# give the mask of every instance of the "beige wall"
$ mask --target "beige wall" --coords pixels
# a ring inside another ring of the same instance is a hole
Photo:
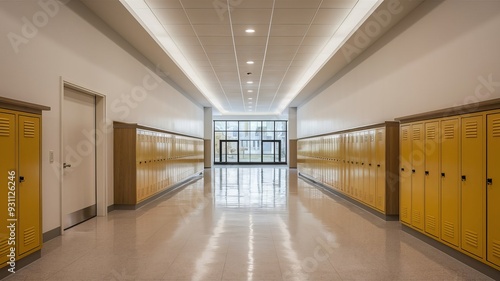
[[[331,81],[331,85],[298,109],[298,134],[299,138],[381,122],[399,117],[500,97],[500,5],[500,1],[469,1],[451,0],[449,1],[425,1],[356,60],[341,74]]]
[[[107,102],[107,117],[111,120],[134,122],[203,138],[203,108],[193,103],[160,78],[161,74],[157,75],[145,67],[149,66],[152,70],[156,68],[90,12],[78,1],[70,1],[66,6],[52,0],[38,0],[36,1],[0,1],[0,8],[0,96],[51,106],[52,111],[43,113],[43,232],[49,231],[60,226],[60,196],[59,175],[55,165],[49,163],[49,150],[55,151],[55,160],[60,160],[60,102],[61,98],[60,77],[81,86],[105,95]],[[108,143],[107,166],[108,204],[113,204],[112,161],[112,134],[109,134]],[[48,2],[48,6],[40,5]]]

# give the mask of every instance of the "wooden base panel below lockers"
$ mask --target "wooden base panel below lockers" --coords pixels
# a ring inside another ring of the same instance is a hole
[[[398,172],[399,162],[398,158],[399,152],[399,122],[386,122],[385,123],[313,137],[298,140],[297,164],[299,173],[369,207],[386,216],[394,216],[399,214],[399,183]]]
[[[184,181],[194,175],[202,172],[204,168],[204,145],[202,139],[147,127],[135,124],[130,124],[118,122],[114,122],[114,206],[127,205],[138,205],[155,196],[162,193]]]
[[[400,154],[400,219],[403,224],[427,236],[488,265],[500,271],[500,98],[476,104],[472,107],[460,107],[400,118],[401,125]]]

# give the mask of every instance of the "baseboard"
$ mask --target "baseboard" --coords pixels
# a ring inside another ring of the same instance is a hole
[[[115,206],[113,203],[111,206],[110,204],[107,208],[107,212],[109,213],[115,210]]]
[[[35,261],[41,257],[41,250],[39,250],[35,252],[17,261],[16,260],[15,268],[15,272],[19,271],[22,268],[26,266]],[[0,279],[6,278],[6,277],[10,276],[15,273],[10,272],[9,269],[12,268],[8,265],[0,269]]]
[[[43,233],[43,241],[44,243],[57,237],[61,235],[61,229],[62,228],[58,227]]]
[[[337,196],[351,203],[372,214],[386,221],[399,221],[399,215],[387,215],[380,212],[354,199],[325,185],[310,178],[300,173],[299,172],[299,177],[305,181],[321,190],[326,194],[330,196],[331,195]]]
[[[402,231],[407,233],[428,244],[437,249],[465,264],[486,275],[490,277],[495,280],[500,280],[500,271],[497,270],[473,258],[438,241],[414,229],[403,224],[401,224]]]

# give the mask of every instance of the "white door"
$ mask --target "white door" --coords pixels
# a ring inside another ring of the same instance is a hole
[[[64,88],[63,119],[63,187],[63,227],[66,229],[82,222],[96,216],[96,143],[95,138],[96,114],[96,97],[82,93],[72,89]]]

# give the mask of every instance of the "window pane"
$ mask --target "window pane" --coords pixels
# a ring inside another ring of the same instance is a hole
[[[227,134],[227,139],[230,140],[238,140],[238,132],[236,131],[228,131]]]
[[[263,132],[263,138],[261,139],[266,140],[273,140],[274,138],[274,132]]]
[[[260,131],[261,129],[261,121],[251,121],[250,124],[250,130],[253,131]]]
[[[239,131],[248,131],[252,130],[250,128],[250,122],[248,121],[240,121],[239,124]]]
[[[239,135],[239,139],[242,140],[250,140],[250,132],[240,132]]]
[[[266,131],[274,131],[274,121],[267,121],[263,122],[263,130]]]
[[[238,121],[228,121],[227,124],[227,130],[230,131],[238,131]]]
[[[276,121],[275,124],[276,128],[275,126],[275,131],[286,131],[287,129],[287,122],[285,121]]]
[[[239,158],[240,162],[250,162],[251,150],[251,141],[246,140],[240,140],[240,156]]]
[[[215,131],[225,131],[226,129],[226,121],[215,121],[214,127]]]

